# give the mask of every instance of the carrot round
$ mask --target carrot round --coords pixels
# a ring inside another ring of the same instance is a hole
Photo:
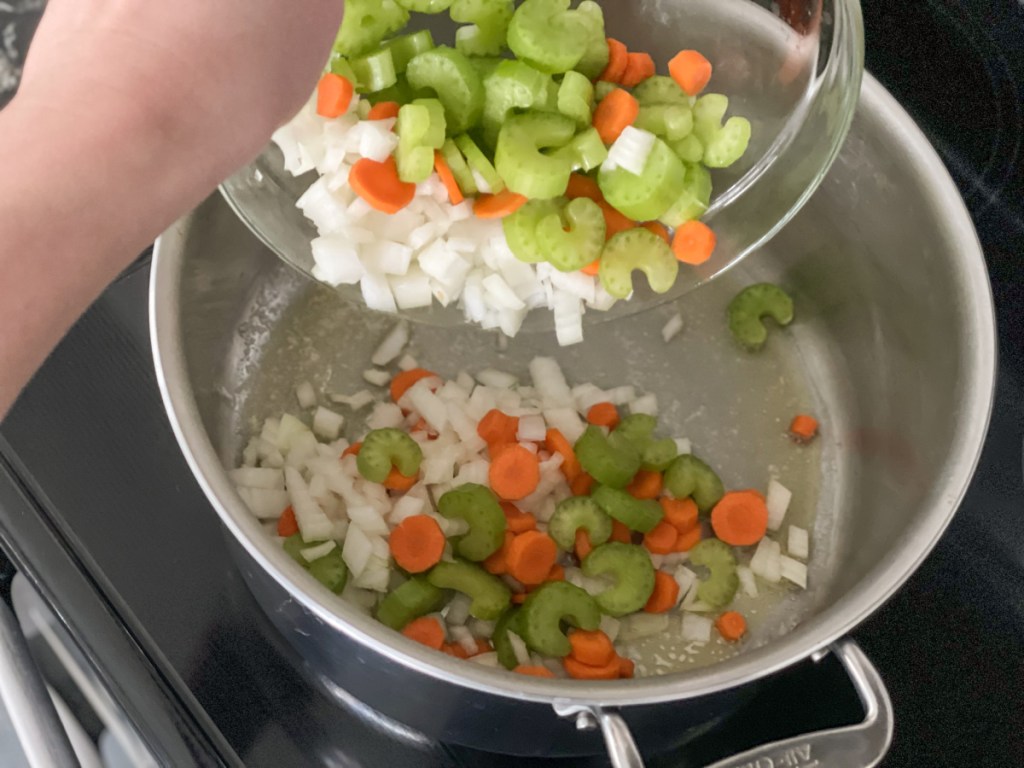
[[[656,499],[660,496],[663,486],[663,475],[659,472],[640,469],[636,474],[630,484],[626,487],[626,491],[635,498],[642,500]]]
[[[599,80],[618,83],[623,76],[628,65],[628,50],[626,45],[619,41],[612,38],[607,38],[607,42],[609,51],[609,59],[605,69],[598,77]]]
[[[620,668],[618,658],[614,658],[606,664],[597,666],[585,664],[570,656],[566,656],[562,661],[567,674],[572,678],[586,680],[613,680],[619,678]]]
[[[349,174],[349,184],[353,191],[362,198],[374,209],[387,214],[393,214],[406,207],[414,198],[416,191],[416,184],[404,182],[399,178],[395,158],[390,156],[381,163],[367,158],[360,159],[352,168]]]
[[[610,540],[628,544],[632,544],[632,531],[624,524],[617,520],[613,520],[612,526],[612,532]]]
[[[395,375],[390,384],[390,394],[393,401],[398,402],[407,391],[420,380],[431,377],[436,377],[437,373],[421,368],[414,368],[408,370],[402,371]]]
[[[598,259],[583,267],[580,271],[589,276],[598,276],[600,269],[600,259]]]
[[[570,177],[564,196],[570,199],[587,198],[597,202],[601,202],[604,198],[596,181],[590,177],[577,173],[572,173]]]
[[[570,489],[573,495],[578,496],[586,496],[590,494],[595,481],[591,475],[581,470],[577,476],[570,481]]]
[[[439,178],[446,189],[449,197],[449,202],[453,205],[457,205],[464,201],[464,196],[451,170],[440,151],[435,151],[435,158],[434,166]]]
[[[711,256],[717,244],[717,235],[705,224],[697,219],[686,222],[677,229],[671,243],[672,250],[678,261],[693,265],[700,265],[707,261]]]
[[[594,405],[588,410],[586,418],[588,422],[593,425],[605,427],[612,429],[617,426],[620,420],[620,415],[616,406],[610,402],[601,402]]]
[[[555,674],[551,670],[544,666],[522,665],[517,665],[512,671],[519,674],[524,675],[545,678],[554,678]]]
[[[655,587],[643,610],[649,613],[663,613],[672,609],[675,605],[679,596],[679,585],[673,577],[663,571],[657,570],[655,574]]]
[[[578,560],[582,562],[593,549],[592,545],[590,541],[588,532],[583,528],[578,528],[575,535],[574,550]]]
[[[411,489],[418,482],[418,475],[407,476],[402,474],[393,466],[385,480],[384,479],[383,485],[386,489],[401,492],[405,492]]]
[[[473,206],[474,212],[477,218],[488,219],[503,218],[515,212],[527,202],[527,198],[523,196],[506,189],[496,194],[483,194],[476,199]]]
[[[384,120],[398,117],[400,106],[397,102],[391,101],[382,101],[372,106],[367,115],[367,120]]]
[[[634,678],[635,666],[633,661],[626,657],[619,657],[618,661],[619,663],[619,674],[620,678]]]
[[[680,499],[662,498],[660,503],[664,511],[664,519],[680,532],[690,531],[698,522],[698,508],[695,501],[691,498]]]
[[[389,548],[397,564],[409,573],[421,573],[431,568],[441,560],[446,542],[444,534],[436,520],[428,515],[415,515],[407,518],[397,525],[392,531],[389,538]]]
[[[477,647],[475,652],[471,656],[479,655],[492,652],[494,650],[492,644],[488,641],[482,638],[476,638]]]
[[[551,569],[545,579],[545,582],[554,581],[565,581],[565,569],[560,564],[556,563]]]
[[[481,419],[477,426],[477,433],[488,445],[492,453],[495,447],[516,442],[519,422],[518,417],[512,417],[497,409],[492,409]]]
[[[549,453],[559,453],[563,459],[560,469],[568,482],[572,483],[583,471],[572,445],[558,429],[552,428],[547,430],[544,444]]]
[[[712,66],[708,59],[698,52],[693,50],[683,50],[670,60],[668,67],[671,76],[687,95],[696,96],[706,87],[712,75]]]
[[[758,543],[767,532],[768,510],[763,496],[755,490],[729,492],[725,494],[712,510],[711,517],[711,524],[716,536],[726,543],[735,546],[748,546]]]
[[[343,458],[347,456],[352,455],[358,456],[359,453],[362,446],[362,442],[357,442],[348,446],[342,453],[340,458]]]
[[[804,414],[799,414],[794,417],[789,428],[790,435],[798,442],[808,442],[816,436],[819,426],[818,422],[814,417]]]
[[[667,244],[671,244],[671,239],[668,230],[664,225],[657,221],[649,221],[641,224],[641,226],[662,238]]]
[[[515,537],[509,546],[506,558],[509,575],[525,585],[531,586],[543,583],[555,564],[558,554],[557,546],[551,537],[538,531],[528,531]]]
[[[687,552],[700,542],[703,534],[701,527],[699,525],[695,525],[688,530],[679,532],[675,543],[672,552]]]
[[[507,557],[508,549],[516,535],[513,532],[506,530],[502,546],[492,554],[484,560],[482,564],[485,570],[494,575],[503,575],[508,573]]]
[[[461,659],[469,659],[469,654],[460,644],[456,643],[451,644],[445,643],[439,650],[444,653]]]
[[[609,637],[604,632],[599,630],[589,631],[577,629],[568,634],[568,638],[572,649],[570,655],[579,662],[593,666],[604,666],[617,657],[616,651]]]
[[[606,144],[612,144],[617,140],[625,128],[634,123],[639,114],[639,103],[631,94],[621,88],[617,88],[610,93],[599,103],[594,112],[592,121],[602,140]]]
[[[627,64],[619,82],[626,87],[632,88],[654,75],[656,71],[655,65],[652,57],[646,53],[631,52],[627,54]]]
[[[326,118],[336,118],[346,113],[350,106],[354,92],[354,88],[352,82],[346,78],[332,73],[327,73],[320,79],[317,90],[317,114]]]
[[[604,200],[598,200],[598,204],[605,219],[606,227],[606,240],[611,238],[616,234],[636,227],[636,222],[626,216]]]
[[[672,552],[680,532],[668,522],[662,519],[654,528],[644,535],[643,544],[648,550],[654,554],[668,554]]]
[[[730,642],[737,642],[746,632],[746,622],[744,617],[739,613],[735,611],[729,611],[724,613],[715,621],[715,625],[723,639]]]
[[[489,469],[488,476],[490,487],[500,499],[515,501],[530,495],[538,487],[540,479],[540,469],[537,455],[519,444],[512,444],[502,449],[492,460]]]
[[[514,534],[519,534],[528,531],[536,529],[536,519],[533,514],[524,512],[514,505],[509,502],[501,502],[500,505],[505,515],[506,521],[506,530]]]
[[[403,635],[436,650],[441,650],[445,643],[445,631],[441,624],[436,618],[427,616],[418,618],[409,623],[402,631]]]
[[[289,506],[284,511],[280,517],[277,524],[277,532],[278,536],[286,538],[291,536],[299,531],[293,507]]]
[[[522,605],[525,601],[528,595],[529,594],[525,593],[514,593],[511,598],[512,603],[516,605]]]

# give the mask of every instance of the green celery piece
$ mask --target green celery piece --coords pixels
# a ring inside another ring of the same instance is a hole
[[[574,68],[585,54],[592,39],[592,25],[578,13],[569,10],[570,0],[524,0],[513,15],[508,30],[508,45],[516,57],[549,74],[563,73]]]
[[[584,574],[590,577],[613,577],[615,584],[595,597],[601,611],[612,616],[621,616],[641,610],[645,606],[654,590],[655,584],[654,568],[648,552],[641,546],[619,542],[608,542],[597,547],[585,558],[581,566]]]
[[[356,82],[359,92],[364,93],[377,92],[396,84],[397,78],[391,51],[386,48],[349,60],[349,64],[356,77]]]
[[[732,601],[739,587],[739,581],[736,557],[731,547],[721,540],[715,539],[705,539],[689,550],[689,561],[695,565],[709,569],[709,577],[698,584],[697,599],[716,609],[724,608]]]
[[[544,103],[547,96],[547,85],[550,80],[547,76],[525,63],[515,60],[502,62],[484,79],[485,99],[482,119],[485,140],[489,146],[495,146],[501,128],[514,110],[526,110],[537,107]]]
[[[361,448],[357,457],[357,467],[363,478],[376,483],[383,483],[393,466],[403,475],[409,477],[418,473],[422,459],[422,451],[417,443],[406,433],[394,428],[374,429],[363,439]]]
[[[499,661],[507,669],[512,670],[519,664],[508,635],[509,631],[521,636],[521,629],[519,625],[520,609],[513,607],[506,611],[497,622],[491,640]]]
[[[431,89],[444,106],[448,133],[453,135],[467,131],[479,123],[484,103],[484,90],[480,77],[466,56],[454,49],[446,46],[441,46],[416,55],[408,64],[405,75],[413,89]]]
[[[678,448],[674,440],[670,438],[664,438],[650,442],[642,452],[642,470],[661,472],[665,471],[678,454]]]
[[[693,121],[692,113],[689,107],[677,104],[641,105],[634,127],[646,130],[664,139],[670,144],[683,139],[692,133]]]
[[[699,97],[693,105],[693,132],[705,147],[709,144],[713,137],[721,130],[724,117],[728,108],[729,98],[720,94],[710,93]]]
[[[468,56],[499,56],[506,47],[507,30],[514,11],[514,3],[510,0],[455,0],[451,10],[451,17],[454,21],[468,24],[456,30],[456,48]]]
[[[575,627],[587,630],[595,630],[600,622],[599,603],[585,591],[565,581],[552,581],[544,584],[529,594],[515,621],[528,647],[535,652],[552,657],[565,657],[571,652],[571,645],[562,627],[563,622]]]
[[[397,3],[409,11],[418,13],[429,14],[437,14],[448,10],[454,0],[396,0]]]
[[[405,27],[409,20],[409,12],[393,0],[347,0],[343,20],[333,47],[334,51],[342,56],[358,56],[368,52],[379,46],[385,37]]]
[[[338,75],[347,79],[354,85],[358,83],[358,79],[347,59],[337,54],[332,54],[329,69],[331,73]]]
[[[590,425],[575,443],[574,450],[583,469],[600,484],[614,488],[625,488],[631,481],[640,467],[640,454],[632,443],[626,438],[613,432],[606,436],[600,428]]]
[[[746,118],[734,116],[729,118],[719,131],[705,145],[703,157],[703,163],[710,168],[727,168],[742,157],[749,145],[752,129],[750,122]]]
[[[438,610],[445,604],[445,591],[430,584],[424,576],[414,576],[402,584],[384,598],[376,608],[376,617],[380,622],[393,629],[399,631],[415,619]]]
[[[450,9],[450,15],[453,21],[460,23],[477,24],[487,24],[496,23],[506,17],[511,17],[513,3],[509,0],[455,0]]]
[[[611,170],[601,169],[598,175],[598,184],[608,203],[625,215],[637,221],[647,221],[659,218],[677,201],[685,187],[685,167],[677,155],[660,139],[656,139],[642,173],[637,175],[622,168]]]
[[[664,475],[665,488],[677,499],[692,497],[701,513],[709,513],[725,493],[724,487],[718,475],[702,460],[691,454],[684,454],[677,457],[670,465]]]
[[[668,226],[677,227],[690,220],[699,219],[707,209],[712,191],[712,182],[710,174],[706,168],[698,163],[687,164],[683,189],[678,198],[659,219]]]
[[[307,562],[301,555],[301,550],[324,542],[304,542],[301,533],[296,533],[291,536],[286,538],[282,543],[283,549],[291,558],[304,567]]]
[[[500,548],[503,544],[506,527],[506,518],[495,495],[486,487],[478,484],[468,483],[447,492],[440,497],[437,502],[438,512],[447,519],[463,519],[470,525],[469,532],[459,538],[455,545],[457,553],[466,559],[478,562],[484,560]]]
[[[540,250],[547,254],[547,261],[560,271],[567,272],[577,271],[599,258],[605,245],[606,223],[601,208],[590,198],[578,198],[568,202],[560,214],[549,214],[537,224],[536,237]]]
[[[746,287],[736,295],[730,303],[727,311],[730,330],[736,340],[749,351],[759,351],[767,341],[768,331],[762,318],[771,317],[781,328],[789,325],[794,317],[794,305],[791,297],[779,287],[770,283],[761,283]]]
[[[340,594],[346,584],[348,576],[348,568],[341,555],[341,547],[337,546],[325,555],[311,562],[307,561],[301,554],[303,550],[324,542],[304,542],[300,533],[296,533],[284,540],[283,545],[285,552],[304,568],[310,572],[316,579],[333,592]]]
[[[486,182],[491,194],[497,194],[505,189],[505,184],[491,162],[468,134],[463,134],[454,138],[456,145],[461,152],[471,170],[476,172]]]
[[[583,496],[566,498],[558,503],[548,525],[548,532],[562,550],[569,552],[574,550],[576,533],[580,529],[585,529],[592,546],[601,545],[609,539],[613,531],[612,519],[602,510],[592,498]]]
[[[595,103],[598,103],[613,91],[619,88],[619,84],[603,80],[595,82]]]
[[[652,442],[654,432],[657,426],[657,418],[648,414],[636,413],[625,416],[615,428],[614,432],[629,440],[641,455]]]
[[[419,96],[408,83],[404,75],[398,75],[397,80],[395,84],[378,92],[367,94],[365,98],[373,104],[384,102],[395,102],[401,105],[409,103]]]
[[[596,129],[591,126],[578,134],[565,146],[551,152],[550,156],[563,158],[569,161],[573,171],[581,170],[586,172],[598,167],[608,158],[608,150]]]
[[[684,162],[690,164],[698,164],[702,162],[704,155],[704,147],[700,140],[692,133],[681,140],[669,143],[671,147]]]
[[[617,298],[625,298],[633,291],[632,270],[640,270],[646,274],[651,290],[657,293],[666,293],[674,284],[678,274],[679,264],[667,243],[659,236],[644,228],[633,228],[617,234],[608,241],[602,254],[599,270],[599,279],[607,292]]]
[[[423,30],[394,38],[385,42],[384,45],[391,53],[396,74],[403,74],[412,58],[435,47],[432,35],[429,30]]]
[[[563,195],[572,171],[572,165],[567,159],[544,155],[540,149],[565,146],[572,138],[576,127],[571,119],[553,113],[530,112],[508,118],[499,133],[494,165],[510,191],[531,198],[545,199]]]
[[[434,152],[443,145],[445,138],[445,122],[443,106],[435,99],[421,99],[401,107],[394,130],[399,137],[399,143],[395,155],[399,178],[404,182],[417,183],[424,181],[432,174],[434,167]]]
[[[691,99],[671,77],[656,75],[643,81],[632,90],[633,95],[641,105],[672,104],[690,107]]]
[[[546,217],[558,214],[565,202],[564,197],[555,199],[531,200],[509,215],[502,219],[503,230],[509,247],[515,256],[521,261],[529,263],[537,263],[546,261],[547,255],[541,247],[536,235],[538,224]]]
[[[576,8],[577,14],[587,27],[588,40],[586,49],[579,62],[575,65],[575,70],[590,80],[595,80],[608,65],[609,55],[603,12],[600,6],[592,0],[583,0]]]
[[[575,120],[579,126],[590,126],[592,118],[594,88],[590,80],[578,72],[569,70],[565,75],[557,90],[557,108],[559,112]]]
[[[467,54],[470,62],[477,71],[485,85],[485,111],[486,109],[486,80],[505,59],[499,57],[486,55],[478,56]]]
[[[440,149],[442,156],[452,173],[460,189],[465,196],[474,196],[478,194],[478,189],[473,174],[462,154],[452,139],[447,139]]]
[[[609,516],[633,530],[646,533],[653,529],[664,518],[664,511],[659,502],[649,499],[636,499],[626,491],[601,485],[593,490],[591,498]]]
[[[462,560],[451,562],[443,561],[434,566],[427,574],[427,579],[433,586],[443,589],[452,589],[467,595],[471,598],[470,613],[473,617],[486,621],[497,620],[509,606],[511,598],[511,591],[502,580],[486,571],[478,565]]]

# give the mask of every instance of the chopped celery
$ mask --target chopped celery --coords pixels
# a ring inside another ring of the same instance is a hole
[[[508,30],[508,45],[515,55],[540,70],[551,74],[565,72],[574,68],[586,52],[592,39],[592,25],[578,13],[569,10],[570,0],[524,0],[512,17]]]
[[[347,59],[337,54],[332,54],[329,68],[332,73],[348,79],[354,85],[358,83],[358,79]]]
[[[497,622],[491,640],[499,661],[507,669],[512,670],[519,664],[513,647],[508,635],[510,631],[521,636],[521,629],[519,625],[519,619],[522,610],[513,607],[506,611]]]
[[[489,76],[505,59],[493,56],[469,56],[469,61],[477,71],[485,85],[485,110],[486,108],[486,80]]]
[[[641,106],[634,127],[646,130],[657,135],[670,143],[684,139],[692,132],[693,124],[692,114],[689,107],[677,104],[655,104]]]
[[[724,125],[705,145],[703,157],[704,164],[710,168],[725,168],[731,165],[742,157],[748,147],[751,136],[751,124],[746,118],[734,116],[729,118]]]
[[[509,189],[528,198],[550,198],[563,195],[572,171],[572,164],[564,158],[548,156],[541,153],[541,148],[560,147],[568,143],[574,135],[575,125],[571,119],[552,113],[531,112],[509,118],[500,130],[495,154],[495,166]]]
[[[588,40],[586,49],[582,57],[575,67],[575,71],[579,72],[590,80],[595,80],[606,67],[609,59],[609,51],[607,42],[603,12],[600,6],[592,0],[582,0],[576,9],[578,15],[588,28]]]
[[[704,147],[700,140],[692,133],[682,139],[670,144],[673,150],[686,163],[699,163],[703,160],[704,154]]]
[[[574,550],[576,533],[581,529],[585,530],[592,546],[602,544],[610,538],[613,530],[612,519],[590,497],[578,496],[565,499],[558,503],[549,523],[548,533],[563,550],[570,551]]]
[[[693,132],[702,143],[706,147],[711,140],[721,129],[724,116],[728,108],[729,100],[725,95],[711,93],[704,95],[697,99],[693,106],[693,117],[694,123]]]
[[[562,628],[563,622],[575,627],[591,631],[597,629],[600,622],[599,604],[585,591],[565,581],[550,581],[530,593],[518,615],[516,622],[528,647],[535,652],[554,657],[565,657],[571,652],[571,645]]]
[[[625,525],[632,530],[646,533],[652,530],[664,518],[664,510],[658,502],[651,499],[637,499],[625,491],[601,485],[592,492],[592,499],[607,515]]]
[[[663,472],[678,455],[678,446],[672,438],[664,438],[650,442],[642,451],[642,470]]]
[[[492,164],[468,134],[463,134],[454,138],[456,145],[464,157],[470,169],[478,174],[487,185],[489,193],[496,194],[504,190],[505,184],[501,177],[497,172]]]
[[[697,590],[697,599],[716,609],[724,608],[732,601],[739,587],[739,581],[736,557],[731,547],[721,540],[715,539],[705,539],[689,550],[689,561],[699,567],[708,568],[709,577],[699,582]]]
[[[501,62],[484,80],[485,100],[482,120],[485,140],[492,146],[496,143],[499,132],[512,112],[517,109],[526,110],[542,105],[546,99],[549,77],[523,62],[511,60]]]
[[[653,440],[653,433],[657,426],[657,419],[649,414],[633,413],[623,418],[613,431],[619,435],[628,439],[641,454]]]
[[[632,92],[634,96],[641,105],[668,104],[675,104],[690,107],[691,99],[671,77],[656,75],[641,82]]]
[[[618,83],[611,82],[602,80],[595,83],[595,103],[599,102],[612,92],[620,87]]]
[[[434,163],[434,151],[443,145],[445,138],[445,121],[443,108],[437,99],[419,99],[400,108],[395,130],[400,139],[395,155],[399,178],[404,182],[418,183],[426,180],[433,173]]]
[[[646,221],[658,218],[664,214],[683,192],[685,185],[685,167],[677,155],[661,139],[656,139],[641,174],[637,175],[622,168],[608,170],[603,167],[598,176],[598,183],[608,203],[625,215],[637,221]]]
[[[766,341],[768,332],[762,319],[769,316],[780,326],[790,325],[794,316],[794,306],[791,297],[779,287],[770,283],[761,283],[749,286],[738,293],[730,303],[727,310],[730,330],[738,342],[749,351],[756,351],[762,348]]]
[[[502,580],[477,565],[460,559],[453,562],[443,561],[434,566],[427,574],[427,579],[433,586],[443,589],[453,589],[471,597],[470,616],[487,621],[497,620],[508,607],[511,599],[511,591]]]
[[[366,97],[372,104],[383,102],[395,102],[401,105],[409,103],[419,96],[409,84],[404,75],[398,75],[396,83],[389,87],[377,92],[368,94]]]
[[[306,543],[299,532],[283,540],[283,547],[286,553],[307,570],[320,582],[333,592],[339,593],[343,590],[348,577],[348,568],[341,555],[341,548],[337,546],[325,555],[311,562],[307,561],[301,554],[303,550],[315,545],[314,541]]]
[[[700,218],[704,213],[709,205],[712,188],[711,176],[707,169],[701,164],[687,164],[683,190],[677,199],[671,206],[659,219],[668,226],[676,227],[680,226],[687,221]]]
[[[537,224],[536,237],[540,250],[547,254],[547,261],[560,271],[567,272],[577,271],[599,258],[605,244],[606,224],[601,208],[590,198],[577,198],[569,202],[560,214],[549,214]]]
[[[505,47],[508,26],[513,14],[514,8],[513,0],[455,0],[451,10],[451,17],[454,21],[469,24],[456,30],[456,48],[468,56],[499,56]]]
[[[334,51],[343,56],[358,56],[376,48],[386,36],[401,29],[409,22],[409,12],[393,0],[347,0],[343,20],[334,44]]]
[[[665,293],[674,285],[677,276],[679,265],[669,246],[662,238],[645,228],[635,228],[618,233],[608,241],[602,255],[599,270],[599,278],[606,291],[615,298],[626,298],[632,291],[632,270],[640,270],[646,274],[651,290],[657,293]]]
[[[414,576],[389,593],[377,606],[376,617],[380,622],[395,630],[401,630],[410,622],[426,614],[439,610],[444,605],[445,595],[443,590],[430,584],[424,576]]]
[[[396,0],[397,3],[409,11],[414,12],[428,14],[435,14],[440,13],[448,9],[452,4],[453,0]]]
[[[363,439],[361,448],[357,457],[357,467],[363,478],[376,483],[383,483],[394,466],[401,474],[410,477],[418,473],[422,457],[420,446],[405,432],[394,428],[374,429]]]
[[[391,51],[395,71],[399,74],[403,74],[412,58],[435,47],[433,39],[429,30],[423,30],[395,38],[385,42],[384,46]]]
[[[464,520],[469,524],[469,531],[458,540],[455,546],[459,555],[473,561],[483,561],[500,548],[503,542],[506,528],[506,519],[495,495],[486,487],[478,484],[467,483],[445,493],[438,499],[437,507],[440,514],[449,519],[456,518]]]
[[[622,616],[642,609],[650,598],[655,586],[655,575],[653,565],[648,552],[641,546],[614,541],[595,547],[582,563],[582,569],[585,575],[592,577],[613,577],[615,584],[596,596],[597,603],[603,612],[612,616]]]
[[[640,466],[640,455],[634,445],[626,438],[614,432],[606,436],[600,428],[590,425],[575,443],[574,449],[582,468],[600,484],[614,488],[624,488],[630,483]]]
[[[440,149],[442,156],[452,173],[460,189],[465,196],[474,196],[479,192],[471,170],[462,154],[452,139],[447,139]]]
[[[691,454],[684,454],[677,457],[665,472],[664,480],[665,488],[677,499],[692,497],[701,512],[708,513],[724,494],[724,487],[718,475],[702,460]]]
[[[362,56],[350,59],[349,64],[356,77],[356,84],[360,92],[364,93],[380,91],[395,84],[397,78],[391,51],[385,48]]]
[[[446,46],[441,46],[419,54],[408,63],[406,75],[411,86],[416,89],[431,89],[444,106],[448,132],[452,135],[464,132],[477,124],[482,113],[484,98],[483,85],[477,72],[464,54]]]
[[[557,108],[559,112],[573,119],[581,126],[587,126],[591,124],[593,105],[593,85],[587,78],[578,72],[570,71],[565,74],[561,83],[558,87],[557,98]]]
[[[531,200],[501,221],[508,246],[519,260],[528,263],[538,263],[546,260],[547,255],[541,248],[535,233],[539,222],[549,215],[557,216],[565,200],[560,198],[541,200]]]
[[[550,156],[565,158],[571,163],[573,171],[582,170],[586,172],[598,167],[608,158],[608,151],[597,130],[592,126],[574,136],[567,145],[551,152]]]

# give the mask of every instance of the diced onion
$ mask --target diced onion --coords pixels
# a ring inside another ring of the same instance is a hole
[[[636,613],[623,618],[617,638],[618,642],[629,642],[665,632],[669,625],[669,616],[665,613]]]
[[[661,331],[662,338],[665,343],[669,342],[683,330],[683,320],[681,315],[676,313],[666,322]]]
[[[345,395],[338,393],[333,393],[328,396],[332,402],[346,405],[353,410],[359,410],[374,402],[376,399],[372,393],[367,390],[362,390],[352,395]]]
[[[571,406],[573,402],[572,394],[560,366],[553,358],[541,357],[536,357],[529,364],[530,373],[533,383],[546,407],[557,408]]]
[[[617,640],[621,629],[622,622],[618,619],[604,614],[601,619],[599,627],[600,631],[604,632],[613,643]]]
[[[237,490],[240,497],[255,517],[262,520],[276,519],[281,515],[290,502],[288,493],[281,489],[268,489],[238,486]]]
[[[692,642],[696,642],[705,643],[711,641],[711,634],[713,623],[710,618],[687,612],[683,614],[681,625],[681,635],[683,639]]]
[[[781,526],[791,501],[792,495],[791,491],[773,478],[769,482],[766,497],[766,505],[768,509],[768,529],[774,531],[778,530]]]
[[[476,380],[481,384],[485,386],[503,389],[511,388],[516,385],[517,379],[515,376],[505,372],[489,368],[479,371],[476,375]]]
[[[353,525],[359,528],[368,535],[388,536],[390,530],[379,511],[370,505],[351,505],[346,509],[349,519]]]
[[[269,490],[284,489],[284,474],[280,469],[268,468],[238,468],[230,471],[229,476],[236,485],[252,488],[271,489]]]
[[[375,368],[373,369],[368,369],[363,372],[363,379],[376,386],[384,386],[388,384],[392,376],[387,371]]]
[[[296,388],[296,398],[300,406],[305,409],[311,408],[317,404],[317,397],[311,382],[305,381],[299,384]]]
[[[478,645],[476,640],[469,628],[459,625],[449,627],[452,639],[467,652],[470,656],[475,655],[478,649]]]
[[[790,525],[788,531],[788,537],[787,548],[788,554],[795,558],[802,560],[807,560],[809,556],[809,534],[807,530],[796,526]]]
[[[545,439],[547,428],[545,421],[541,416],[538,415],[520,416],[517,434],[517,439],[522,442],[540,442]]]
[[[804,589],[807,587],[807,565],[783,554],[780,558],[780,569],[781,577],[791,582]]]
[[[737,567],[737,572],[742,590],[747,595],[754,598],[758,597],[758,591],[754,574],[752,570],[747,566],[740,566]]]
[[[760,542],[750,562],[750,568],[753,573],[771,583],[777,583],[782,579],[781,566],[781,546],[775,541],[765,536]]]
[[[446,621],[450,627],[453,625],[464,625],[469,618],[470,614],[471,598],[462,593],[456,593],[443,612]]]
[[[313,432],[318,436],[327,440],[336,440],[339,436],[344,420],[343,416],[320,405],[315,412],[312,424]]]
[[[377,366],[383,366],[388,364],[399,357],[409,340],[409,328],[407,323],[399,321],[389,332],[381,342],[371,357],[371,362]]]
[[[330,540],[318,545],[300,550],[300,555],[308,562],[312,562],[320,558],[325,556],[335,549],[337,545],[335,541]]]
[[[296,517],[296,521],[304,541],[316,541],[329,538],[333,530],[332,521],[326,516],[317,503],[309,493],[308,487],[301,474],[298,470],[292,467],[285,467],[285,481],[290,502]]]
[[[658,138],[653,133],[631,126],[627,126],[611,146],[605,164],[610,167],[619,167],[637,176],[641,175]]]
[[[630,405],[630,412],[634,414],[643,414],[656,416],[658,412],[657,396],[653,394],[647,394],[633,401]]]
[[[513,632],[508,632],[507,635],[518,665],[529,665],[531,662],[530,655],[526,644],[520,636]]]
[[[690,454],[692,453],[692,445],[690,440],[686,438],[676,438],[675,441],[678,453],[681,455]]]

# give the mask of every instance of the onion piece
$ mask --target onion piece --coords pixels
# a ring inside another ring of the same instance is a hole
[[[279,469],[267,468],[244,467],[232,470],[228,473],[232,481],[238,486],[271,490],[284,489],[284,473]]]
[[[754,598],[758,597],[758,591],[754,574],[752,570],[747,566],[741,565],[737,567],[737,572],[742,590],[747,595]]]
[[[777,531],[781,526],[791,501],[792,492],[773,477],[769,483],[766,496],[766,505],[768,509],[768,530]]]
[[[297,401],[302,408],[307,409],[311,408],[317,404],[317,397],[314,389],[311,383],[307,381],[302,381],[296,388],[295,392]]]
[[[377,366],[384,366],[396,359],[408,343],[409,339],[409,325],[404,322],[398,322],[389,332],[381,342],[371,357],[371,362]]]
[[[335,541],[330,540],[314,546],[306,548],[300,550],[300,556],[308,562],[312,562],[320,558],[325,556],[335,549],[337,545]]]
[[[807,589],[807,565],[783,554],[780,558],[780,569],[781,577],[804,589]]]
[[[667,343],[677,336],[683,329],[683,320],[680,314],[676,313],[668,320],[661,330],[661,334],[664,342]]]
[[[775,541],[765,536],[760,542],[750,562],[750,570],[756,575],[771,583],[777,583],[782,579],[781,566],[781,546]]]
[[[391,376],[387,371],[374,368],[365,370],[362,375],[367,382],[377,386],[385,386],[390,382]]]
[[[788,554],[795,558],[802,560],[807,560],[809,556],[809,534],[807,530],[801,527],[790,525],[788,529],[788,537],[787,548]]]
[[[235,489],[252,514],[260,520],[273,520],[279,518],[290,503],[290,497],[284,489],[268,489],[239,486]]]
[[[530,665],[531,661],[529,652],[525,642],[519,635],[513,632],[507,632],[507,636],[516,659],[518,665]]]
[[[687,612],[683,614],[681,625],[681,635],[684,640],[695,642],[706,643],[711,640],[711,634],[713,623],[711,619],[706,617]]]
[[[313,417],[312,426],[314,434],[327,440],[335,440],[339,437],[341,429],[344,423],[344,417],[341,415],[324,407],[320,406],[315,412]]]

